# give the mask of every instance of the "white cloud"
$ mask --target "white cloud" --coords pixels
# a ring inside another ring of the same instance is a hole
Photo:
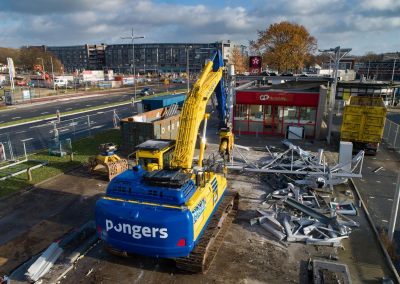
[[[235,0],[229,0],[232,6],[210,4],[206,2],[197,5],[185,4],[176,4],[172,2],[160,3],[149,0],[110,0],[106,1],[84,0],[55,1],[51,0],[20,0],[7,2],[0,13],[0,41],[2,46],[41,45],[68,45],[110,43],[122,43],[120,37],[130,35],[132,26],[136,35],[145,35],[146,39],[140,42],[214,42],[222,39],[235,41],[248,46],[248,39],[257,39],[257,30],[266,30],[272,23],[284,21],[294,21],[305,26],[318,41],[319,46],[325,48],[339,45],[353,48],[354,54],[362,54],[369,50],[368,41],[374,42],[375,52],[385,52],[388,45],[392,50],[400,50],[400,47],[396,40],[400,26],[400,14],[392,11],[400,8],[400,0],[357,0],[353,1],[343,0],[284,0],[280,1],[268,0],[261,1],[253,0],[245,4]],[[375,44],[385,39],[385,45]]]

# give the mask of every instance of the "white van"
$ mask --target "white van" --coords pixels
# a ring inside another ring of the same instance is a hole
[[[49,88],[66,88],[68,84],[68,80],[59,78],[56,77],[54,80],[49,83]]]

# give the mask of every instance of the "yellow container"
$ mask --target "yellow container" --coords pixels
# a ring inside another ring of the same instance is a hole
[[[341,131],[341,140],[348,141],[366,143],[381,143],[387,110],[385,106],[382,98],[362,97],[356,97],[354,96],[349,98],[345,107]]]

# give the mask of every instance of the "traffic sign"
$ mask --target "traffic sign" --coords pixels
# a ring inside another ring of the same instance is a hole
[[[6,157],[3,143],[0,142],[0,161],[5,161],[6,159]]]

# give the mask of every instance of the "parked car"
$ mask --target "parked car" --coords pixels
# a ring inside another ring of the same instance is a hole
[[[141,96],[145,96],[154,95],[155,93],[153,89],[154,88],[145,88],[141,90],[140,93]]]
[[[172,83],[184,83],[186,82],[181,79],[174,79],[173,78]]]

